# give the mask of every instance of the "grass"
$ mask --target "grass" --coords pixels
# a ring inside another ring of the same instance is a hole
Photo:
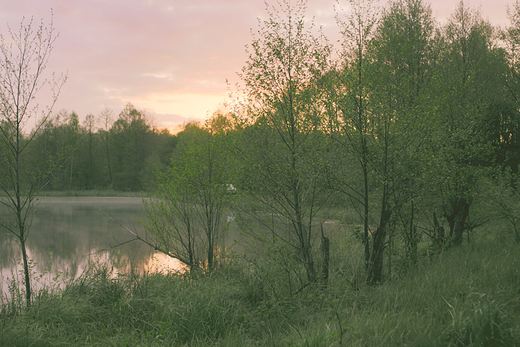
[[[334,245],[332,271],[328,289],[308,288],[295,295],[275,298],[267,287],[262,291],[259,285],[259,275],[240,259],[224,265],[211,274],[150,274],[140,277],[132,275],[114,276],[108,267],[96,265],[61,292],[40,293],[31,308],[21,311],[5,305],[0,312],[0,345],[5,346],[344,346],[520,346],[520,245],[495,238],[487,238],[483,235],[470,244],[428,257],[424,256],[416,268],[377,287],[365,287],[353,292],[350,285],[353,256],[348,257],[348,245]]]
[[[360,340],[372,346],[512,346],[520,344],[519,335],[520,319],[518,318],[519,304],[518,290],[520,281],[518,246],[508,246],[490,243],[488,244],[475,244],[459,249],[453,249],[439,257],[436,261],[424,263],[401,279],[376,288],[369,288],[356,296],[354,303],[365,303],[361,307],[351,310],[348,319],[352,326],[352,345],[361,345]]]

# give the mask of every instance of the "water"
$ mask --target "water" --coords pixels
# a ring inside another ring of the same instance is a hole
[[[138,273],[158,271],[183,271],[183,266],[179,261],[154,251],[147,245],[139,241],[131,241],[136,238],[119,223],[145,238],[145,232],[139,221],[146,218],[141,198],[129,197],[42,197],[38,205],[33,217],[27,244],[28,256],[34,261],[32,287],[37,290],[43,286],[56,285],[63,287],[64,279],[76,278],[89,268],[91,262],[99,262],[114,268],[115,273],[126,273],[132,268]],[[20,284],[23,278],[20,247],[6,229],[0,228],[0,265],[1,297],[8,296],[9,284],[13,278]],[[234,216],[230,214],[225,220],[229,223],[230,228],[226,247],[240,252],[242,248],[234,241],[244,237],[238,231]],[[341,230],[339,222],[328,220],[322,225],[326,235],[331,236]],[[0,218],[4,221],[10,217],[5,207],[0,205]],[[317,225],[316,234],[322,229]],[[108,218],[105,214],[114,219],[117,223]],[[57,281],[53,280],[60,273]]]
[[[123,225],[144,237],[144,230],[138,219],[143,220],[145,215],[141,198],[127,197],[43,197],[40,201],[34,214],[27,243],[27,253],[34,262],[33,288],[60,282],[52,280],[61,273],[60,278],[76,277],[86,270],[91,262],[100,261],[113,268],[116,273],[128,271],[130,267],[141,273],[145,271],[176,271],[182,269],[182,265],[176,260],[154,252],[146,245],[139,241],[127,242],[135,238],[131,233],[105,216],[104,213]],[[15,242],[16,238],[5,229],[0,228],[0,273],[1,287],[4,294],[8,293],[8,285],[14,277],[20,281],[23,277],[21,273],[21,253],[19,245]],[[10,216],[2,206],[0,217],[4,221]]]

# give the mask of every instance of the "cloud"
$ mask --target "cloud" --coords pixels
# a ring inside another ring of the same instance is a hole
[[[152,116],[153,120],[157,125],[159,129],[164,129],[164,128],[168,129],[172,133],[176,133],[180,131],[182,125],[192,121],[201,121],[200,119],[196,118],[185,117],[175,114],[156,114]]]
[[[59,51],[61,59],[60,66],[69,66],[69,74],[78,76],[77,83],[84,83],[91,88],[88,94],[111,99],[120,99],[122,104],[131,99],[136,105],[148,95],[156,93],[185,94],[226,94],[226,78],[233,79],[236,70],[245,60],[243,45],[250,38],[247,19],[240,23],[240,18],[255,17],[254,8],[241,1],[218,2],[210,1],[187,2],[183,1],[172,2],[150,1],[120,1],[111,3],[101,2],[88,3],[89,7],[66,8],[59,15],[67,30],[63,30],[55,54]],[[201,118],[206,115],[200,109],[196,111]],[[223,56],[227,59],[213,59]]]

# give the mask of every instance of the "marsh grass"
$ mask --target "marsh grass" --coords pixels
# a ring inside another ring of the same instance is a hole
[[[212,273],[197,272],[190,274],[146,274],[140,277],[132,273],[118,275],[110,268],[100,263],[96,264],[62,290],[49,289],[42,295],[37,295],[31,308],[25,309],[22,302],[5,303],[0,311],[0,342],[4,346],[342,346],[520,346],[520,261],[518,244],[487,238],[483,233],[481,238],[467,245],[422,258],[416,268],[380,286],[355,288],[351,285],[359,256],[349,240],[334,245],[332,254],[333,264],[328,288],[309,287],[297,294],[276,297],[265,287],[260,291],[258,269],[239,259],[228,262]],[[280,288],[284,283],[275,283]]]

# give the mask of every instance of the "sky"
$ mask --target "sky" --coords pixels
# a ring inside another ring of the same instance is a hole
[[[228,100],[229,91],[236,91],[235,84],[241,82],[237,74],[247,61],[245,45],[252,42],[252,32],[258,31],[258,18],[266,18],[265,4],[263,0],[0,0],[0,34],[8,35],[7,24],[13,29],[18,29],[24,15],[26,23],[32,16],[37,24],[42,20],[48,24],[52,15],[54,27],[59,34],[47,67],[47,72],[67,73],[67,81],[53,110],[57,112],[62,110],[75,111],[83,122],[87,114],[97,116],[106,108],[112,110],[114,121],[125,105],[129,102],[152,118],[156,127],[173,130],[186,121],[197,120],[202,121]],[[315,23],[324,27],[324,34],[333,41],[340,38],[336,24],[334,8],[337,0],[307,0],[307,16],[315,18]],[[514,0],[465,0],[466,4],[481,11],[482,15],[494,25],[507,26],[507,5],[512,5]],[[448,19],[458,2],[451,0],[430,0],[434,16],[439,22]],[[43,94],[38,102],[44,106],[49,97]],[[387,0],[382,0],[379,5],[384,6]],[[268,0],[272,4],[276,4],[276,0]]]

